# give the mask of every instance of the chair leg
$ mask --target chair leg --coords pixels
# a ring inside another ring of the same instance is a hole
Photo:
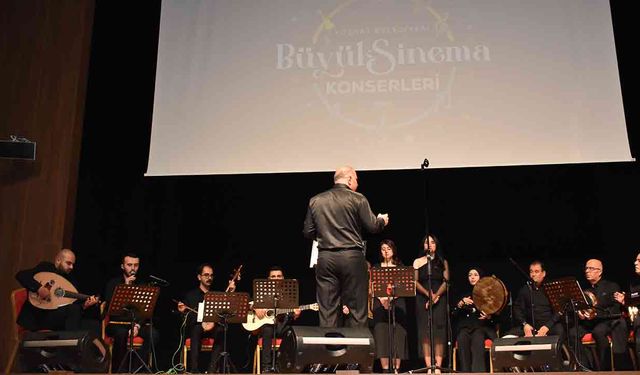
[[[109,346],[110,361],[109,362],[108,373],[111,374],[112,372],[113,357],[112,350],[113,346],[111,343]]]
[[[187,346],[185,345],[183,345],[182,358],[182,364],[184,368],[185,372],[187,372],[187,354],[188,356],[187,350]],[[192,370],[194,369],[189,369]]]
[[[614,357],[613,348],[613,344],[611,339],[609,339],[610,352],[611,370],[611,371],[615,371],[614,364]]]
[[[12,351],[6,366],[4,374],[9,374],[13,372],[13,369],[15,360],[20,343],[16,341],[14,345],[13,346]]]
[[[494,372],[493,369],[493,364],[491,352],[491,348],[488,349],[489,355],[489,363],[490,371],[488,372],[492,373]]]
[[[452,363],[453,371],[455,372],[457,369],[457,360],[456,362],[457,354],[457,348],[455,347],[453,348],[452,357]]]
[[[254,369],[253,373],[258,374],[262,373],[261,372],[260,355],[260,346],[256,344],[256,348],[254,352]]]

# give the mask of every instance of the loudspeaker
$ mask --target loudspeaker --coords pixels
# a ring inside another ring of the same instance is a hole
[[[334,372],[339,369],[352,370],[358,368],[361,373],[372,373],[375,351],[374,339],[369,328],[329,328],[294,326],[284,333],[280,347],[278,361],[279,371],[283,373],[324,372]]]
[[[36,372],[65,371],[83,372],[106,373],[109,367],[110,357],[109,350],[101,339],[88,331],[53,331],[51,332],[25,332],[20,345],[20,357],[19,361],[21,372]]]
[[[568,371],[570,365],[568,356],[563,351],[562,344],[560,341],[560,336],[547,336],[543,337],[531,337],[499,338],[494,340],[491,349],[491,355],[493,363],[494,371],[498,372],[507,371],[513,371],[514,368],[522,370],[525,369],[536,371]],[[568,357],[563,359],[563,354]]]
[[[36,150],[36,143],[28,141],[14,141],[0,140],[0,158],[22,159],[35,160]]]

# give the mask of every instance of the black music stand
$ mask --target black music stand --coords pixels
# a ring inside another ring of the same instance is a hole
[[[277,325],[277,311],[279,308],[284,309],[294,309],[299,307],[298,296],[298,281],[294,279],[254,279],[253,284],[253,291],[254,299],[253,308],[274,309],[274,327],[272,336],[271,355],[271,370],[276,373],[276,354],[275,350]]]
[[[130,327],[129,340],[127,354],[122,360],[117,369],[119,372],[122,368],[124,363],[128,360],[128,373],[136,373],[144,368],[149,373],[153,373],[146,363],[134,349],[134,330],[136,319],[151,319],[159,294],[160,288],[157,286],[150,286],[121,284],[116,286],[114,293],[109,305],[108,316],[123,316],[127,315],[130,322]],[[136,370],[132,372],[132,364],[134,355],[140,360],[141,364]]]
[[[575,339],[574,348],[574,355],[579,366],[586,368],[580,361],[578,357],[579,350],[578,343],[580,339],[578,336],[578,322],[577,311],[592,307],[586,298],[577,280],[573,277],[566,277],[543,283],[544,292],[548,299],[554,312],[561,315],[564,315],[567,328],[567,336],[569,329],[568,312],[573,312],[574,318]]]
[[[227,337],[228,323],[242,323],[246,322],[249,305],[249,296],[247,293],[225,292],[207,292],[204,296],[203,305],[204,303],[202,322],[212,322],[220,324],[224,328],[223,341],[223,350],[213,362],[214,369],[222,358],[222,373],[226,374],[231,373],[231,368],[235,374],[237,371],[234,364],[230,360],[227,350]]]
[[[389,360],[391,364],[387,370],[389,372],[394,372],[390,369],[397,370],[394,363],[397,356],[396,347],[394,343],[396,322],[395,311],[395,304],[396,298],[403,297],[412,297],[416,296],[415,271],[413,267],[398,266],[394,267],[376,267],[371,269],[371,274],[372,292],[374,297],[391,297],[389,307],[387,313],[388,317],[389,335]]]

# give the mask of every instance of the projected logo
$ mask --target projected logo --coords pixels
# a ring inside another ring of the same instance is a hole
[[[276,68],[280,70],[301,70],[310,72],[311,87],[328,112],[345,123],[368,129],[395,128],[421,123],[430,116],[446,110],[454,104],[452,98],[457,69],[466,64],[490,61],[489,47],[477,43],[460,43],[454,36],[448,14],[438,10],[431,2],[418,0],[402,2],[347,0],[332,8],[317,10],[318,23],[308,44],[280,43],[276,45]]]

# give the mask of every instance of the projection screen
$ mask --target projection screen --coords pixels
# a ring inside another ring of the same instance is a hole
[[[428,157],[432,168],[625,161],[631,160],[622,103],[609,0],[423,0],[403,1],[373,0],[203,0],[179,1],[163,0],[162,5],[148,176],[328,171],[346,163],[360,170],[415,169]]]

